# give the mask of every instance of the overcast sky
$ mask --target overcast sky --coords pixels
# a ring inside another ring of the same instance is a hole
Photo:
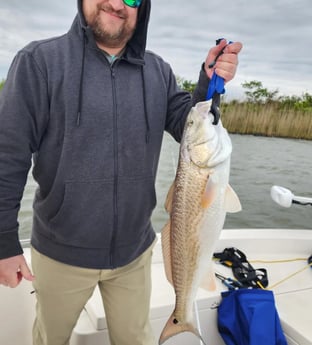
[[[241,41],[245,46],[240,55],[240,63],[235,80],[231,81],[226,88],[230,97],[242,91],[241,85],[244,81],[259,80],[270,90],[278,89],[281,95],[301,95],[305,92],[312,94],[312,23],[311,0],[196,0],[192,1],[168,0],[152,0],[152,12],[149,30],[148,48],[163,56],[171,65],[176,74],[187,79],[196,81],[201,62],[203,61],[209,49],[217,38],[224,37],[234,41]],[[31,41],[62,34],[68,30],[76,13],[76,0],[25,0],[0,0],[0,79],[5,79],[11,62],[17,51]]]

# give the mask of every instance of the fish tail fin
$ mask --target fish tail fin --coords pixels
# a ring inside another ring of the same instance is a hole
[[[170,317],[165,326],[160,336],[158,345],[162,344],[170,338],[183,332],[190,332],[197,336],[202,342],[205,345],[206,345],[202,337],[196,327],[190,322],[180,322],[175,318],[174,313],[170,316]]]

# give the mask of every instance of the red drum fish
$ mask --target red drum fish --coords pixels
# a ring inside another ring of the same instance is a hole
[[[170,219],[162,231],[162,247],[166,274],[167,278],[174,288],[176,298],[174,311],[167,322],[160,336],[159,344],[163,343],[169,338],[182,332],[188,331],[193,333],[203,340],[193,322],[193,306],[199,286],[211,290],[215,289],[215,280],[212,257],[221,230],[222,230],[227,212],[237,212],[241,210],[241,205],[237,196],[229,184],[230,166],[230,160],[232,149],[231,139],[219,118],[218,124],[214,124],[214,116],[211,112],[211,101],[199,102],[188,114],[180,147],[179,161],[175,179],[173,184],[169,190],[165,206],[170,215]]]

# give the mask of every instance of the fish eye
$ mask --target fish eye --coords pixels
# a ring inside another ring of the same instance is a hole
[[[193,119],[192,121],[191,119],[188,123],[189,126],[192,126],[194,123]]]

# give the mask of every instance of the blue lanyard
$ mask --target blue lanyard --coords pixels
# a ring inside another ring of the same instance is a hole
[[[220,94],[224,94],[225,92],[224,84],[224,80],[223,78],[219,76],[214,72],[207,91],[206,100],[208,100],[212,99],[213,95],[216,93]]]
[[[225,92],[224,84],[224,80],[223,78],[219,76],[214,72],[207,91],[206,100],[208,100],[212,99],[215,93],[220,94],[224,94]],[[223,53],[224,47],[222,51],[220,51],[216,58],[209,66],[211,68],[214,66],[217,60]],[[217,45],[218,45],[222,39],[219,39],[216,41]],[[229,44],[233,43],[231,42],[233,41],[229,41]]]

